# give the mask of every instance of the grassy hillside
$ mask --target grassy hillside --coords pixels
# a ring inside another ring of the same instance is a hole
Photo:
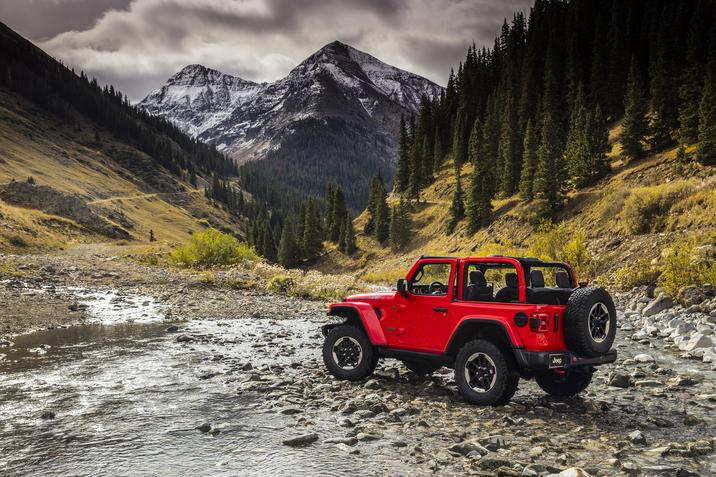
[[[31,176],[38,186],[48,186],[57,191],[75,196],[100,216],[128,233],[131,239],[148,242],[151,229],[159,242],[185,242],[191,233],[211,224],[237,231],[246,228],[238,219],[209,203],[203,196],[202,181],[199,177],[199,190],[171,174],[144,153],[117,140],[110,133],[78,114],[74,114],[75,121],[71,124],[18,95],[0,88],[0,187],[13,180],[24,181]],[[16,206],[0,200],[0,251],[22,252],[65,247],[77,243],[108,240],[65,216],[53,215],[40,210]]]
[[[613,173],[594,186],[570,193],[564,206],[554,222],[561,225],[549,233],[539,232],[535,222],[533,205],[516,196],[493,201],[494,219],[492,224],[472,235],[467,235],[464,219],[449,236],[445,233],[449,219],[449,207],[455,183],[453,162],[449,161],[438,171],[436,181],[422,193],[422,202],[413,209],[412,218],[414,235],[407,250],[397,253],[359,232],[357,239],[359,250],[349,258],[332,248],[314,265],[317,269],[329,273],[334,270],[349,270],[367,281],[390,282],[404,275],[409,265],[421,254],[479,255],[491,253],[549,255],[550,246],[559,248],[575,237],[582,235],[590,258],[580,271],[582,277],[609,279],[617,269],[636,264],[649,264],[662,256],[672,245],[691,241],[697,245],[716,244],[716,168],[693,163],[678,165],[675,159],[676,150],[668,150],[631,162],[624,162],[619,155],[619,149],[616,144],[609,155]],[[468,184],[472,166],[466,163],[461,172],[463,187]],[[356,230],[361,232],[368,215],[364,212],[355,221]],[[391,196],[388,201],[395,203],[397,197]]]

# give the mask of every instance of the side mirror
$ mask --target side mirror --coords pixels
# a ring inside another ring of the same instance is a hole
[[[397,285],[397,290],[402,296],[407,298],[408,294],[406,288],[406,283],[405,279],[400,279],[398,280]]]

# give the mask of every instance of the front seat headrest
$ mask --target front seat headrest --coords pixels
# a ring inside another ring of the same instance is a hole
[[[505,276],[505,283],[507,287],[516,288],[519,286],[518,283],[518,277],[516,273],[507,273]]]
[[[476,271],[471,271],[469,275],[470,279],[470,284],[474,284],[473,285],[482,287],[487,285],[486,279],[485,278],[483,272],[479,270],[474,270]]]
[[[545,283],[543,273],[541,270],[532,270],[530,273],[531,286],[534,288],[541,288],[545,286]]]
[[[569,275],[566,271],[559,271],[555,273],[555,280],[559,288],[572,288],[571,281]]]

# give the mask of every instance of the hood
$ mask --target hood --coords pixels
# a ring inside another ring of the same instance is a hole
[[[397,292],[395,291],[391,291],[387,292],[379,292],[367,293],[352,295],[346,298],[345,301],[369,302],[393,300]]]

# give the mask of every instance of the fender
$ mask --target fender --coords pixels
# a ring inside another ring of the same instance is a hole
[[[496,318],[476,317],[466,317],[459,322],[453,331],[445,351],[447,353],[456,353],[458,348],[463,344],[459,341],[463,338],[461,331],[473,325],[484,325],[493,326],[500,331],[503,336],[513,349],[523,347],[523,343],[520,337],[512,327],[506,326],[502,320]]]
[[[330,306],[328,315],[333,316],[339,316],[346,317],[349,323],[353,319],[359,319],[371,343],[376,346],[383,346],[387,345],[387,341],[385,337],[378,317],[371,305],[363,302],[342,302]]]

